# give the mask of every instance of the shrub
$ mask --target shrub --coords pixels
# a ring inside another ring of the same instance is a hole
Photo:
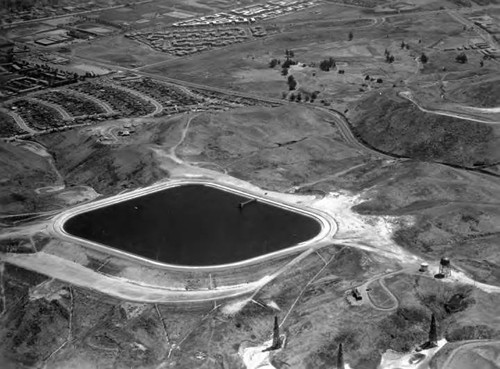
[[[450,342],[466,340],[483,339],[491,339],[500,336],[500,332],[496,331],[492,328],[485,325],[477,325],[473,326],[463,326],[459,328],[454,329],[451,331],[446,332],[445,337]]]

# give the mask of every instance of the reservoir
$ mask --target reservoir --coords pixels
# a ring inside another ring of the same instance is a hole
[[[211,266],[239,262],[284,249],[315,237],[321,230],[321,224],[312,217],[239,194],[202,184],[189,184],[169,188],[82,213],[72,217],[65,222],[64,230],[73,236],[94,242],[159,262],[184,266]]]

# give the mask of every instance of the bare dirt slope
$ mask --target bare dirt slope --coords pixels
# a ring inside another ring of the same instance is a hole
[[[57,176],[46,159],[26,149],[9,144],[0,142],[0,213],[14,213],[36,211],[40,205],[34,194],[34,190],[39,187],[50,185],[56,180]]]
[[[56,165],[63,176],[68,186],[77,185],[85,185],[93,187],[97,192],[105,194],[116,193],[125,188],[135,188],[152,183],[159,179],[168,177],[168,174],[157,166],[152,152],[147,147],[141,145],[150,137],[147,135],[137,142],[132,141],[119,144],[103,143],[99,141],[100,136],[91,132],[74,130],[62,134],[45,136],[39,139],[53,153]]]
[[[479,83],[463,85],[452,90],[449,95],[449,98],[458,102],[472,106],[484,107],[488,108],[500,106],[499,95],[500,97],[500,85],[499,80],[495,79],[494,80],[484,81]]]

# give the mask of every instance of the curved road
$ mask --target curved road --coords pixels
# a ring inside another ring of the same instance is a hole
[[[346,142],[362,151],[369,152],[376,155],[392,160],[397,157],[387,154],[383,153],[372,148],[360,142],[354,135],[346,118],[339,112],[334,110],[316,106],[311,106],[315,109],[328,113],[333,119],[333,121],[327,121],[327,122],[335,124],[335,126],[339,128],[340,133],[345,141]]]
[[[150,117],[155,115],[163,111],[163,105],[161,104],[153,98],[148,95],[146,95],[141,92],[131,89],[125,87],[121,85],[115,84],[113,84],[112,87],[123,91],[131,95],[133,95],[143,100],[152,104],[155,108],[153,112],[146,115],[143,117]]]
[[[38,99],[35,97],[31,96],[23,98],[26,100],[31,101],[47,106],[57,111],[60,115],[63,120],[70,120],[72,119],[70,114],[64,109],[60,106],[44,100]]]
[[[449,354],[447,359],[444,363],[441,369],[456,369],[457,367],[458,366],[454,364],[455,359],[455,355],[460,351],[467,348],[468,349],[475,347],[479,347],[488,344],[500,345],[500,340],[488,341],[490,340],[474,340],[476,341],[471,341],[467,342],[460,346],[456,348]],[[500,365],[497,365],[497,368],[500,367]]]
[[[14,120],[20,129],[27,132],[31,134],[35,134],[41,132],[32,128],[27,125],[23,118],[16,113],[12,111],[6,109],[2,109],[5,113],[10,115]]]
[[[413,268],[407,268],[388,273],[383,275],[376,276],[371,278],[360,286],[358,288],[363,299],[368,302],[370,306],[376,310],[383,311],[391,311],[397,309],[399,305],[399,301],[389,288],[385,284],[383,281],[386,278],[401,273],[413,271]],[[378,282],[384,291],[388,294],[390,298],[394,303],[393,307],[385,308],[375,305],[371,299],[367,290],[368,286],[372,283],[376,283]]]
[[[422,111],[427,113],[445,116],[488,124],[500,124],[500,118],[494,117],[489,118],[491,119],[486,119],[483,114],[496,114],[500,113],[500,108],[479,108],[456,105],[456,111],[453,111],[441,109],[435,109],[425,108],[418,103],[413,95],[410,91],[399,92],[398,95],[410,101]],[[482,115],[479,118],[476,114]]]
[[[83,92],[69,89],[61,89],[57,90],[54,90],[64,93],[72,94],[76,96],[80,96],[95,103],[97,105],[101,107],[106,113],[111,114],[115,113],[115,112],[111,107],[110,105],[103,101],[91,95],[84,93]]]
[[[373,283],[377,283],[378,282],[381,287],[393,302],[393,306],[389,307],[388,308],[384,307],[377,306],[371,298],[369,293],[367,293],[368,300],[371,306],[375,309],[381,311],[391,311],[397,309],[399,305],[399,301],[389,288],[385,285],[384,281],[386,276],[381,277],[378,281],[371,282]]]

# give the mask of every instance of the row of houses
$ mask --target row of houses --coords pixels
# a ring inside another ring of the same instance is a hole
[[[246,24],[250,24],[257,21],[281,16],[292,12],[301,10],[318,4],[317,0],[283,0],[279,1],[272,1],[265,4],[253,5],[235,9],[230,11],[231,14],[223,12],[181,21],[173,23],[173,26],[178,27],[193,27],[206,25],[210,26],[217,25]]]

